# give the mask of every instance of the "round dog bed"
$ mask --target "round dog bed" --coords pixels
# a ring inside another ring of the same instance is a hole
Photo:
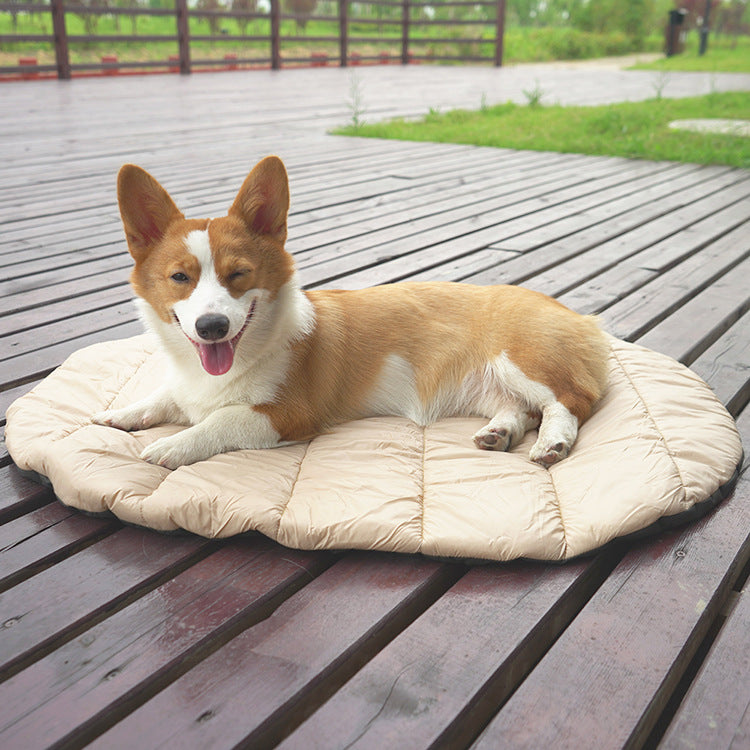
[[[111,512],[124,521],[163,531],[186,530],[208,537],[225,537],[255,530],[291,547],[310,549],[373,549],[451,557],[509,560],[520,557],[561,561],[595,550],[614,538],[686,520],[705,512],[730,491],[743,453],[733,420],[702,380],[670,357],[611,338],[610,388],[580,432],[570,456],[548,470],[530,461],[527,454],[536,436],[532,432],[509,453],[477,450],[471,437],[486,419],[448,418],[422,429],[404,418],[380,417],[347,423],[306,443],[269,450],[236,451],[172,471],[142,461],[138,456],[148,442],[182,428],[171,424],[132,433],[90,423],[91,414],[140,399],[159,384],[165,366],[150,337],[144,336],[92,346],[77,353],[7,411],[6,444],[18,468],[48,478],[61,502],[88,512]]]

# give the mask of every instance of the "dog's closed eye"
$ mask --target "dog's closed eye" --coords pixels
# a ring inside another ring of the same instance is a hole
[[[229,274],[228,279],[229,281],[233,281],[243,277],[252,272],[248,269],[238,269]]]

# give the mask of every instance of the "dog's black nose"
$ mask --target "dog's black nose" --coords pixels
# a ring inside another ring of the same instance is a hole
[[[229,320],[226,315],[220,314],[208,313],[200,316],[195,323],[197,333],[202,339],[210,341],[216,341],[226,336],[229,329]]]

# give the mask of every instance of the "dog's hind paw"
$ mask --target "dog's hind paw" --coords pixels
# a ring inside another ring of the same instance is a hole
[[[512,435],[509,429],[502,427],[492,427],[488,425],[477,432],[473,437],[474,442],[477,447],[485,450],[506,451],[510,447]]]
[[[548,468],[568,456],[571,446],[565,442],[560,442],[547,446],[535,444],[530,453],[530,459],[543,467]]]

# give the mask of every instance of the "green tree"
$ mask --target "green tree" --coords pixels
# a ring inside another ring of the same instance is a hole
[[[75,14],[83,21],[84,29],[86,35],[95,35],[98,28],[99,15],[85,12]],[[101,5],[101,3],[96,0],[80,0],[79,5],[84,8]]]
[[[221,6],[219,0],[198,0],[196,7],[198,10],[205,11],[217,11],[221,9]],[[215,15],[211,15],[206,17],[212,35],[217,35],[219,32],[219,26],[221,19]]]
[[[317,0],[284,0],[285,7],[290,13],[294,14],[298,17],[295,19],[298,29],[304,31],[307,22],[317,6]]]
[[[249,12],[251,13],[257,11],[257,0],[232,0],[231,7],[233,11]],[[250,19],[243,17],[238,17],[236,20],[241,34],[245,36],[248,23],[249,23]]]

